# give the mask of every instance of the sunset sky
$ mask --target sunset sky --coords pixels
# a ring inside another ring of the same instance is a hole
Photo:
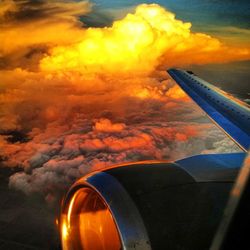
[[[250,10],[249,1],[245,0],[236,1],[230,0],[221,1],[217,0],[212,1],[206,0],[202,1],[196,0],[159,0],[153,2],[160,4],[176,14],[179,19],[193,23],[193,30],[204,32],[225,39],[230,39],[238,44],[239,43],[249,43],[249,25],[250,17],[249,19]],[[107,0],[109,1],[96,0],[94,8],[102,13],[106,11],[110,11],[110,13],[114,13],[113,16],[122,15],[135,6],[141,3],[152,3],[152,1],[135,1],[131,0],[125,1],[115,1]],[[106,15],[106,22],[112,21],[112,15]],[[105,17],[103,20],[100,24],[105,23]]]
[[[228,152],[240,150],[220,131],[216,128],[170,78],[166,72],[168,67],[179,67],[193,70],[201,77],[241,98],[247,102],[249,98],[250,32],[249,28],[250,4],[246,1],[187,1],[183,0],[159,1],[91,1],[14,1],[0,1],[0,156],[2,160],[2,166],[14,168],[18,171],[10,176],[9,187],[15,190],[20,190],[27,194],[39,194],[49,203],[53,203],[76,179],[93,170],[119,163],[142,160],[173,160],[195,154],[217,152]]]

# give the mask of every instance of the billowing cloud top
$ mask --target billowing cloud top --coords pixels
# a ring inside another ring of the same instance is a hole
[[[113,22],[112,27],[100,28],[83,28],[84,24],[79,21],[79,17],[91,11],[91,3],[83,1],[76,2],[66,1],[16,1],[8,0],[1,3],[0,8],[1,29],[0,38],[2,45],[0,51],[2,59],[2,67],[10,67],[10,65],[35,68],[40,63],[40,68],[45,71],[72,70],[84,72],[115,72],[119,71],[126,72],[140,72],[151,71],[160,66],[168,66],[192,64],[201,64],[215,62],[225,62],[235,60],[250,59],[249,48],[237,48],[224,45],[219,40],[205,34],[191,32],[191,23],[185,23],[176,19],[174,14],[156,4],[143,4],[138,6],[133,14],[128,14],[124,19]]]

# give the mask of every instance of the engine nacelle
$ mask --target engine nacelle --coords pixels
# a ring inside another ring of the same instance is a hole
[[[63,250],[82,249],[100,250],[133,249],[143,250],[152,249],[208,249],[218,225],[230,191],[239,167],[224,167],[214,164],[206,169],[206,161],[211,164],[211,160],[200,160],[200,169],[185,162],[174,163],[158,162],[142,162],[119,166],[92,173],[82,178],[73,185],[63,201],[60,226]]]

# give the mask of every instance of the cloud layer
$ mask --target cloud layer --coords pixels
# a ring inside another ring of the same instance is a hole
[[[0,86],[0,156],[5,166],[19,168],[20,171],[10,177],[10,187],[22,190],[26,193],[41,193],[48,201],[52,201],[68,188],[76,179],[93,170],[119,163],[143,160],[172,160],[203,152],[224,152],[237,150],[222,133],[209,122],[199,110],[171,79],[165,71],[165,67],[199,63],[220,62],[243,59],[249,56],[248,49],[230,48],[208,35],[190,32],[191,24],[176,20],[174,14],[155,4],[138,6],[133,14],[128,14],[123,20],[115,21],[112,27],[100,28],[86,28],[78,17],[89,12],[92,4],[84,2],[39,1],[35,3],[31,1],[3,1],[0,6],[1,31],[0,38],[3,44],[0,50],[1,55]]]
[[[67,82],[63,77],[63,85],[57,78],[41,79],[37,76],[34,78],[25,72],[19,72],[21,90],[8,88],[8,93],[2,94],[2,104],[6,113],[2,116],[5,122],[1,122],[0,155],[7,167],[17,167],[23,170],[10,177],[10,187],[21,190],[28,194],[35,193],[40,193],[50,202],[61,195],[76,179],[93,170],[120,163],[142,160],[174,160],[190,155],[206,152],[228,152],[238,150],[217,128],[208,121],[198,109],[171,80],[162,80],[164,73],[158,76],[135,79],[116,80],[116,85],[125,86],[122,92],[120,88],[101,89],[93,91],[92,87],[88,89],[87,86],[93,86],[93,83],[81,87],[85,80],[74,85],[71,81]],[[114,82],[106,79],[101,83],[99,78],[99,85],[113,86]],[[22,135],[16,138],[15,131],[19,131]]]

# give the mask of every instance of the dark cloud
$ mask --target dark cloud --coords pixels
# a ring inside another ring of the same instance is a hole
[[[86,15],[80,17],[80,19],[83,23],[85,27],[106,27],[111,26],[114,20],[114,16],[113,18],[110,13],[106,12],[99,8],[95,7],[93,7],[91,12],[86,14]]]
[[[35,71],[41,58],[47,53],[51,47],[60,44],[66,44],[70,42],[74,42],[75,37],[79,32],[83,25],[84,24],[80,21],[80,17],[90,12],[92,5],[87,1],[81,1],[77,2],[71,1],[33,1],[27,0],[21,1],[5,0],[0,3],[0,27],[1,31],[0,36],[1,43],[0,54],[0,69],[12,69],[18,67],[20,67]]]
[[[2,13],[1,18],[3,22],[1,26],[9,25],[15,23],[15,25],[22,25],[22,23],[31,21],[34,22],[40,20],[45,20],[52,17],[62,18],[69,18],[69,16],[79,16],[83,14],[83,9],[90,10],[91,5],[86,1],[79,1],[79,3],[75,3],[72,1],[58,1],[36,0],[21,0],[23,1],[15,0],[6,0],[1,3],[2,5]]]

